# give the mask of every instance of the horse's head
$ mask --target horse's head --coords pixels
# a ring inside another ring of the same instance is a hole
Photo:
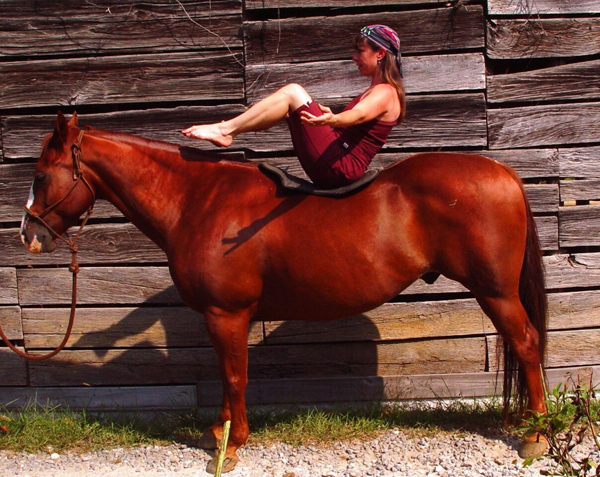
[[[52,252],[56,247],[56,239],[64,234],[94,202],[94,191],[83,175],[79,158],[81,153],[80,145],[83,131],[77,127],[77,116],[75,112],[69,122],[59,111],[54,132],[45,138],[42,152],[35,169],[35,175],[21,225],[21,239],[31,253]]]

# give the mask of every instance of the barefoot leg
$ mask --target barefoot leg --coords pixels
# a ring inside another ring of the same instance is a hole
[[[292,111],[311,100],[310,95],[299,84],[288,84],[269,96],[265,98],[240,115],[227,121],[212,124],[191,126],[181,132],[188,137],[209,141],[220,147],[229,147],[236,136],[241,133],[259,131],[271,128]]]

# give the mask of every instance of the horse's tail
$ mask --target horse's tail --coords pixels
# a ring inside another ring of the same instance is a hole
[[[539,334],[539,345],[540,361],[543,367],[545,362],[547,335],[547,314],[548,306],[545,286],[544,269],[541,250],[536,225],[531,208],[520,178],[511,168],[505,166],[521,189],[525,203],[527,218],[527,233],[525,253],[520,278],[519,292],[520,300],[532,324]],[[526,395],[525,377],[514,355],[505,342],[504,344],[504,374],[503,401],[505,412],[508,412],[513,391],[516,387],[519,415],[526,407]]]

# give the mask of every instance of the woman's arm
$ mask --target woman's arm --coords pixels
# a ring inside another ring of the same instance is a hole
[[[397,100],[397,94],[391,85],[382,84],[376,86],[365,95],[352,109],[335,114],[328,107],[318,104],[323,114],[319,116],[315,116],[306,111],[301,111],[301,119],[304,124],[315,126],[325,125],[329,125],[333,127],[346,127],[370,121],[380,117],[388,111],[389,107],[392,102]]]

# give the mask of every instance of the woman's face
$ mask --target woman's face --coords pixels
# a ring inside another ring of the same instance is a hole
[[[378,61],[384,56],[385,52],[382,48],[376,52],[365,43],[357,45],[355,52],[352,58],[353,61],[357,64],[360,74],[364,76],[373,76],[377,70],[378,66]]]

